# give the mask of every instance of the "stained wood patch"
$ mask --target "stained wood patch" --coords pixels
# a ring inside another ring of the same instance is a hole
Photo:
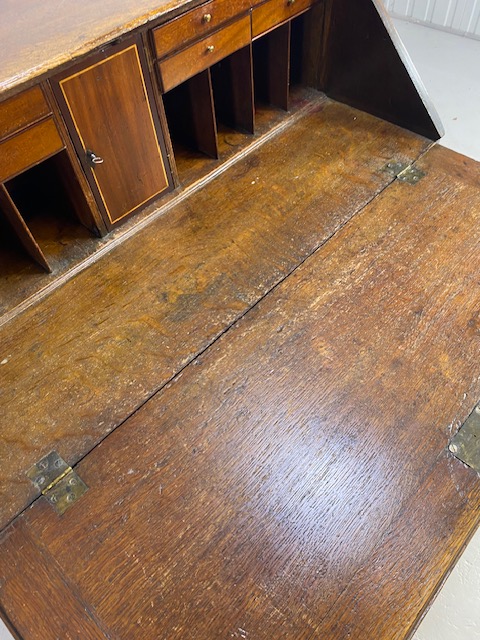
[[[3,419],[0,443],[0,524],[4,525],[36,495],[24,473],[37,460],[54,448],[72,465],[126,418],[338,229],[393,180],[381,169],[390,158],[412,162],[427,146],[426,140],[349,108],[328,102],[246,157],[220,177],[63,286],[39,304],[0,329],[0,411]]]
[[[400,640],[408,637],[434,592],[476,527],[480,502],[480,479],[447,452],[450,433],[466,416],[479,395],[478,362],[479,339],[478,164],[443,149],[433,149],[418,164],[426,174],[420,188],[396,181],[234,326],[77,466],[91,490],[60,521],[41,500],[20,518],[32,538],[54,559],[57,567],[111,636],[134,638],[312,638]],[[21,538],[11,529],[9,546],[0,545],[0,562],[7,567]],[[17,580],[28,582],[34,563],[18,559]],[[34,624],[19,604],[12,609],[36,639]],[[38,603],[39,611],[51,616],[49,604]]]

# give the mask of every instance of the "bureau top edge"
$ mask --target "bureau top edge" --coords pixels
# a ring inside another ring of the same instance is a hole
[[[160,25],[206,2],[206,0],[106,0],[102,3],[92,0],[85,0],[81,3],[63,3],[58,0],[43,0],[42,4],[33,0],[23,0],[23,3],[2,3],[0,10],[0,40],[2,44],[0,51],[0,101],[16,94],[107,44],[127,34]],[[252,5],[258,4],[258,0],[252,0]]]

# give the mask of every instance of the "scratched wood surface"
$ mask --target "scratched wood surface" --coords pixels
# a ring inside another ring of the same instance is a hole
[[[427,175],[416,187],[396,180],[164,388],[78,464],[76,469],[91,489],[61,519],[40,499],[3,533],[0,562],[8,575],[0,590],[0,601],[11,622],[27,639],[56,637],[37,632],[37,616],[80,619],[79,601],[88,634],[95,623],[98,637],[170,639],[251,638],[398,640],[409,637],[432,596],[477,525],[480,503],[480,477],[448,454],[447,443],[480,395],[478,362],[480,339],[479,165],[446,149],[434,148],[416,163]],[[28,544],[36,544],[45,579],[31,578],[36,561],[17,552],[28,534]],[[48,597],[49,573],[65,593],[65,610],[59,612]],[[35,581],[35,613],[20,604],[31,579]]]
[[[24,472],[37,460],[55,447],[70,462],[75,462],[136,409],[233,322],[393,180],[382,168],[392,157],[407,162],[417,157],[428,145],[424,139],[339,104],[327,101],[245,158],[42,301],[0,328],[0,411],[2,418],[0,445],[0,521],[3,525],[37,494]]]
[[[106,0],[99,2],[88,0],[80,3],[49,0],[39,3],[34,0],[24,0],[19,4],[11,0],[5,0],[0,6],[0,43],[0,92],[7,95],[20,87],[105,44],[134,29],[151,21],[167,19],[189,8],[200,4],[201,0]]]

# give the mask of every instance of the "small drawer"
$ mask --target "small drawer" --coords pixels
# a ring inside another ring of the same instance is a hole
[[[0,184],[56,153],[65,147],[59,134],[53,118],[50,118],[0,143]]]
[[[0,103],[0,140],[5,138],[46,116],[50,114],[51,110],[40,87],[36,86]]]
[[[218,28],[221,24],[250,10],[250,0],[239,0],[235,3],[230,0],[211,0],[211,1],[153,30],[154,45],[157,58],[161,58],[174,51],[184,48],[189,42],[201,37]]]
[[[313,5],[316,0],[268,0],[268,1],[252,10],[252,30],[253,38],[263,34],[305,11]]]
[[[221,60],[227,56],[248,45],[251,41],[251,29],[250,16],[247,16],[214,33],[179,53],[170,57],[159,63],[159,69],[163,92],[166,92]]]

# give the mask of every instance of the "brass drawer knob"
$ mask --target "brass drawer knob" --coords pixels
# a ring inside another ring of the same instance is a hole
[[[287,4],[288,6],[292,6],[294,5],[296,0],[287,0]]]
[[[215,46],[213,45],[208,45],[206,49],[208,53],[212,53],[215,49]]]
[[[206,13],[205,15],[204,13],[202,20],[204,23],[208,23],[211,22],[212,16],[210,13]]]

